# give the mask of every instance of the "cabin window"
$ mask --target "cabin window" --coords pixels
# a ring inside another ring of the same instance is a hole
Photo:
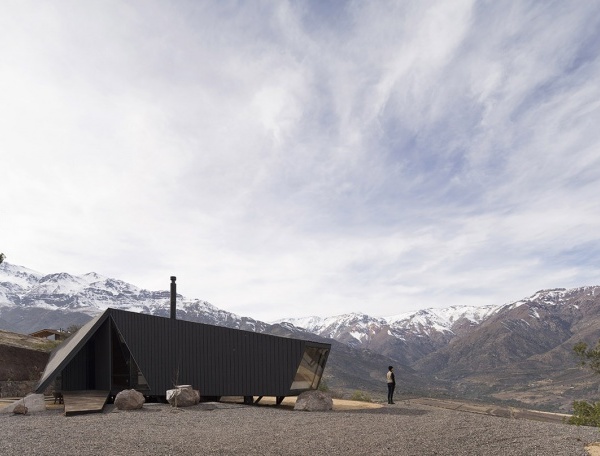
[[[131,354],[123,338],[117,329],[113,325],[112,332],[112,389],[117,391],[127,389],[148,390],[149,386],[144,376]]]
[[[291,387],[291,390],[300,390],[317,389],[321,380],[329,349],[314,347],[306,347],[305,351],[295,376],[294,381]]]

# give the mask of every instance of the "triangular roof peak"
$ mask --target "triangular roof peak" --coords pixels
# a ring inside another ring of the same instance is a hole
[[[78,352],[93,335],[96,331],[109,316],[111,308],[95,317],[79,329],[77,332],[67,339],[53,351],[47,364],[41,379],[36,388],[36,393],[42,393],[61,372],[74,357]]]

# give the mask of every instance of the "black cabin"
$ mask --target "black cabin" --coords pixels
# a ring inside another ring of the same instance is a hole
[[[280,398],[297,395],[304,391],[318,388],[331,346],[325,343],[276,336],[125,311],[110,308],[89,322],[53,352],[36,390],[40,394],[57,379],[56,388],[63,391],[94,390],[110,391],[113,396],[123,389],[135,389],[147,396],[165,397],[166,390],[182,384],[192,385],[204,397],[218,398],[222,396],[274,396]]]

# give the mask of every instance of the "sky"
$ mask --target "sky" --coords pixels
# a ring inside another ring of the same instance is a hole
[[[9,262],[42,272],[97,273],[152,290],[168,290],[172,274],[177,276],[178,292],[237,314],[269,322],[287,317],[328,316],[357,312],[383,317],[426,308],[507,303],[547,288],[600,285],[600,2],[510,1],[167,1],[50,1],[2,0],[0,17],[0,250]]]

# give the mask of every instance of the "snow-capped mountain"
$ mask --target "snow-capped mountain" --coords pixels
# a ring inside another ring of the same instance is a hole
[[[562,375],[567,368],[577,370],[572,350],[575,344],[582,341],[594,346],[600,338],[600,286],[569,289],[542,290],[527,298],[503,306],[467,333],[414,363],[414,367],[425,373],[434,373],[454,378],[485,372],[504,372],[505,378],[533,375],[544,378],[552,377],[556,371]]]
[[[406,364],[411,364],[431,352],[447,344],[451,340],[467,332],[499,310],[503,306],[486,306],[482,307],[466,306],[455,306],[441,309],[426,309],[388,317],[378,318],[360,313],[352,313],[324,318],[316,316],[280,320],[278,323],[287,322],[295,326],[324,337],[332,338],[353,347],[370,349],[393,357]]]
[[[39,326],[57,327],[56,320],[59,326],[78,325],[110,307],[136,312],[167,316],[170,312],[170,291],[149,291],[117,279],[104,277],[94,272],[78,276],[65,273],[45,274],[5,262],[0,265],[0,328],[23,332],[30,332],[42,328]],[[177,317],[187,320],[258,331],[263,330],[266,324],[219,309],[207,302],[197,299],[192,299],[177,295]]]
[[[572,326],[600,314],[600,308],[590,307],[589,302],[600,303],[600,287],[581,287],[568,290],[562,288],[539,291],[529,297],[515,302],[494,306],[455,306],[439,309],[431,308],[378,319],[358,312],[325,318],[316,316],[281,320],[324,337],[330,337],[356,348],[369,349],[389,356],[409,365],[419,362],[424,366],[424,359],[440,350],[452,350],[459,345],[459,341],[471,340],[473,334],[479,334],[479,339],[474,342],[471,353],[475,353],[486,331],[489,332],[493,323],[509,327],[521,326],[529,329],[532,335],[534,327],[548,325],[549,319],[553,318],[561,320],[555,327],[548,326],[545,335],[536,336],[541,340],[551,337],[558,343],[563,343],[564,339],[554,337],[559,333],[557,327]],[[455,367],[464,363],[466,358],[474,358],[465,356],[451,365]],[[439,369],[439,362],[433,362],[431,370]],[[568,331],[575,331],[578,327],[574,327]],[[495,340],[494,347],[499,346]]]
[[[352,348],[367,349],[390,357],[405,365],[413,365],[435,352],[470,335],[496,317],[506,325],[507,316],[517,313],[526,313],[528,318],[519,320],[519,324],[532,326],[532,320],[548,317],[548,308],[557,308],[559,312],[581,313],[574,303],[581,294],[595,296],[600,294],[600,287],[585,287],[569,290],[561,289],[543,290],[516,302],[495,306],[476,307],[472,306],[456,306],[438,309],[432,308],[381,318],[359,313],[352,313],[331,317],[316,316],[286,319],[275,323],[281,325],[281,331],[293,332],[303,330],[321,337],[334,339]],[[44,326],[53,327],[68,324],[80,324],[109,307],[168,317],[170,310],[170,291],[149,291],[117,279],[104,277],[94,272],[78,276],[65,273],[45,274],[5,262],[0,265],[0,328],[30,333]],[[264,332],[269,324],[221,310],[207,302],[177,295],[177,318],[193,321]]]
[[[433,331],[455,333],[463,324],[477,325],[494,313],[498,311],[502,306],[453,306],[445,308],[431,308],[409,313],[405,313],[385,318],[386,321],[392,326],[420,333],[427,333]]]
[[[438,309],[430,308],[388,317],[378,318],[359,313],[352,313],[329,317],[321,317],[315,316],[299,318],[280,319],[278,323],[288,322],[295,326],[323,336],[338,339],[348,334],[359,343],[372,339],[373,335],[384,329],[392,333],[399,334],[410,332],[419,335],[429,336],[435,332],[455,333],[463,324],[477,325],[503,306],[485,306],[481,307],[469,306],[453,306],[446,308]]]

